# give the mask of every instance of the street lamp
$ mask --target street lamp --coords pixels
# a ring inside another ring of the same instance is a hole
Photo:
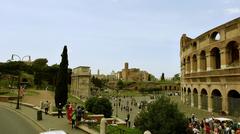
[[[19,103],[20,97],[21,81],[21,77],[19,76],[21,76],[19,72],[18,81],[18,94],[17,92],[18,96],[17,94],[17,100],[16,109],[20,109]],[[19,58],[19,61],[24,61],[22,60],[26,57],[29,57],[29,62],[31,59],[29,55],[24,56],[21,60],[21,57],[15,54],[12,54],[11,60],[14,60],[14,56],[15,56]]]

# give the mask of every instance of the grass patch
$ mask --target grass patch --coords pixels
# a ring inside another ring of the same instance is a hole
[[[32,89],[26,89],[25,91],[25,95],[28,96],[34,96],[40,94],[38,92]]]
[[[123,126],[116,126],[108,125],[107,128],[107,134],[123,134],[121,133],[128,134],[142,134],[142,133],[139,129],[135,128],[130,128]]]
[[[82,106],[84,106],[84,102],[77,98],[69,94],[68,95],[68,102],[80,104]]]

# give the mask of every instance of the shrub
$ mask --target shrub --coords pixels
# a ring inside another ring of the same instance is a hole
[[[179,111],[176,104],[170,101],[170,99],[164,96],[160,96],[156,101],[149,104],[147,108],[148,109],[143,110],[139,113],[135,119],[135,123],[136,127],[143,131],[148,130],[149,130],[154,134],[184,134],[185,132],[186,127],[187,119],[184,115],[184,114]]]
[[[110,101],[106,98],[99,98],[94,97],[90,98],[86,101],[85,106],[87,110],[88,111],[95,114],[104,114],[104,117],[108,118],[111,117],[112,113],[112,106]]]

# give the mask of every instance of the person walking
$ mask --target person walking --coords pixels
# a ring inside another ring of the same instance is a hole
[[[62,105],[63,104],[59,103],[58,110],[58,118],[61,118],[59,117],[63,118],[62,109]]]
[[[44,104],[45,114],[48,114],[49,108],[49,102],[47,100]]]
[[[75,128],[76,126],[75,122],[76,124],[75,120],[76,122],[76,111],[77,110],[73,111],[71,121],[72,119],[72,128]]]
[[[71,123],[71,119],[72,121],[71,117],[72,119],[73,107],[71,103],[70,103],[67,110],[67,116],[69,123]]]
[[[76,112],[77,112],[77,116],[76,125],[80,125],[79,124],[81,120],[82,115],[82,111],[80,106],[78,106]]]

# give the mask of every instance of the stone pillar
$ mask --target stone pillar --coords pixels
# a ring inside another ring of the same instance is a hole
[[[222,111],[224,111],[227,115],[229,113],[228,108],[228,97],[224,95],[223,97],[222,95]]]
[[[190,96],[191,94],[191,101],[190,99],[191,105],[191,107],[194,107],[194,101],[193,92],[192,90]]]
[[[186,101],[185,96],[185,92],[183,88],[182,95],[182,100],[185,105],[185,99]]]
[[[240,65],[240,47],[238,48],[239,52],[239,64],[237,65]]]
[[[181,101],[183,101],[183,89],[181,87]]]
[[[201,69],[201,56],[199,55],[197,55],[197,72],[203,71]]]
[[[202,106],[201,101],[201,93],[198,93],[198,109],[201,109],[201,104]]]
[[[39,108],[42,109],[43,107],[43,101],[40,101],[40,103]]]
[[[49,108],[49,113],[52,113],[53,111],[53,105],[54,104],[50,103]]]
[[[100,134],[106,134],[106,119],[104,118],[102,118],[100,124]]]
[[[212,112],[212,99],[211,95],[208,95],[208,112]]]
[[[226,52],[226,48],[224,48],[220,50],[221,60],[221,69],[227,68],[226,67],[228,63],[227,59],[228,61],[228,56]]]
[[[206,61],[207,65],[205,66],[207,66],[206,70],[208,71],[212,70],[211,63],[211,59],[210,52],[206,53]]]
[[[191,73],[194,72],[194,62],[191,56],[190,65],[190,71]]]

